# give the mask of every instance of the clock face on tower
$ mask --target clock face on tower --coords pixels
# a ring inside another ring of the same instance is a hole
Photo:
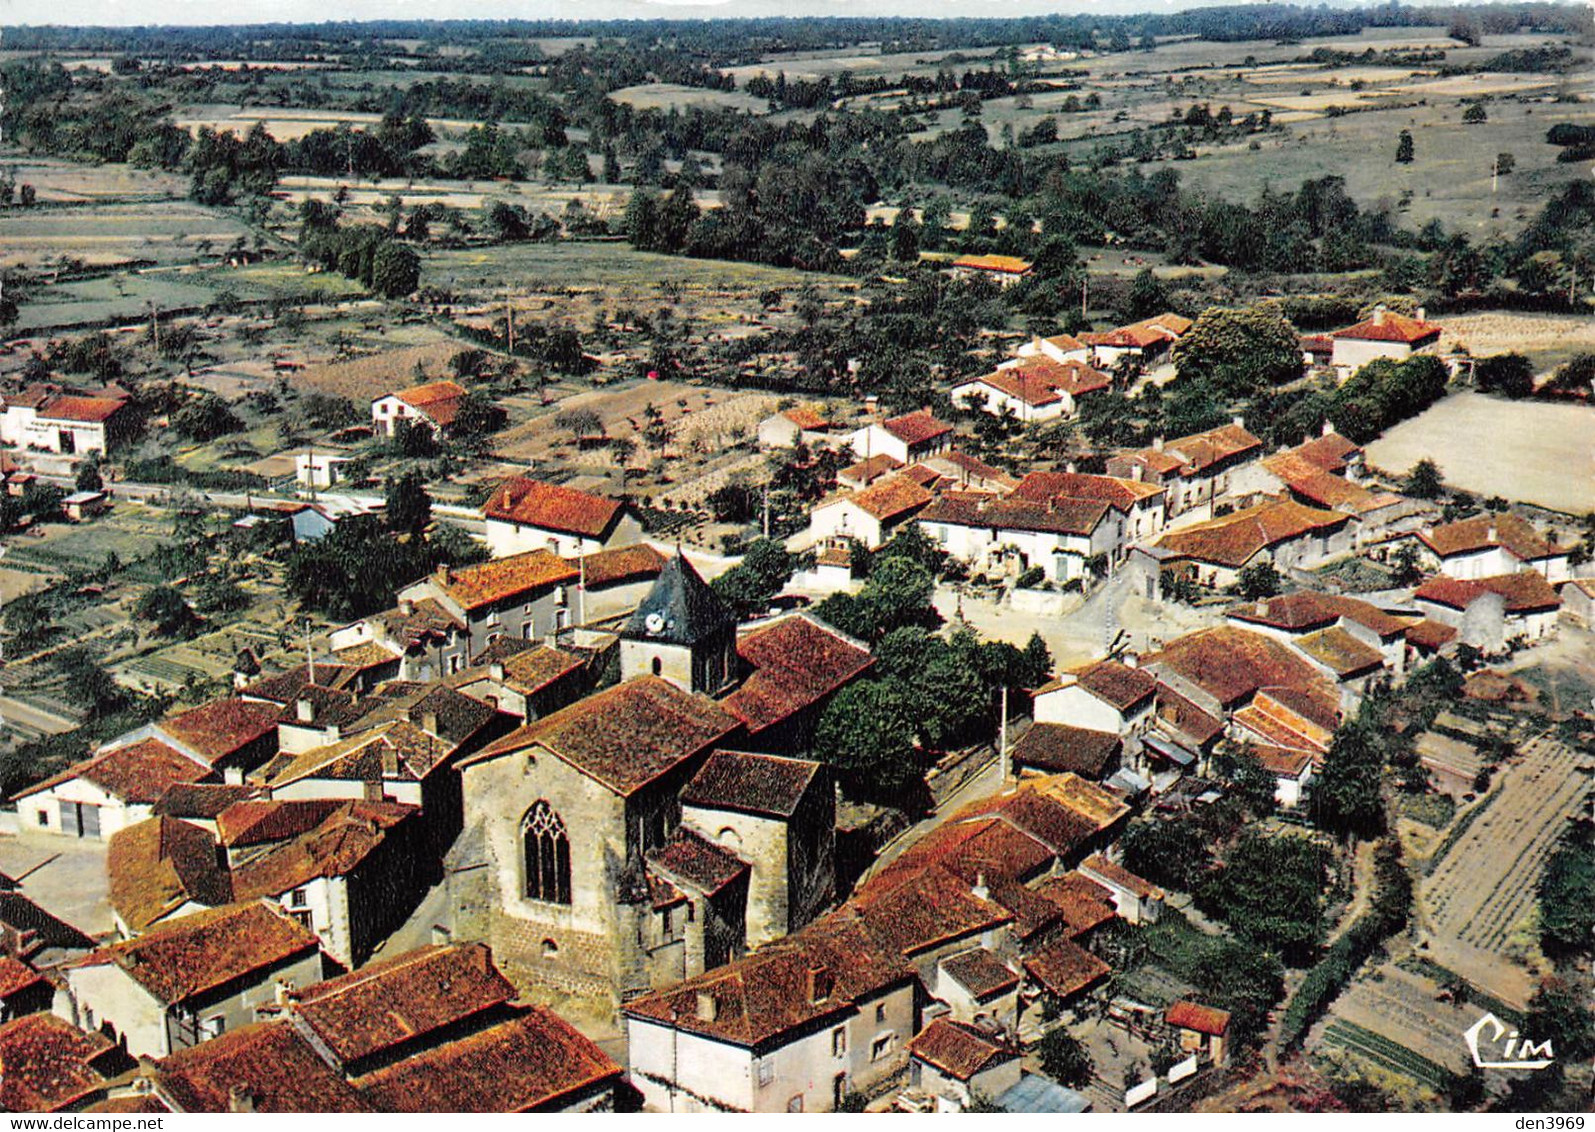
[[[666,622],[662,614],[656,612],[647,614],[644,620],[645,628],[649,634],[657,635],[665,629]]]

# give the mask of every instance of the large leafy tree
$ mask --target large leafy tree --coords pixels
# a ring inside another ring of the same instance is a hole
[[[1322,850],[1308,838],[1291,835],[1269,835],[1248,829],[1230,850],[1222,869],[1206,882],[1197,894],[1204,909],[1224,920],[1238,935],[1260,946],[1298,960],[1306,959],[1323,937],[1321,894],[1325,874]]]
[[[1279,311],[1260,306],[1242,309],[1213,308],[1203,312],[1174,348],[1172,356],[1181,382],[1192,381],[1209,387],[1227,397],[1240,397],[1299,378],[1304,367],[1298,334]]]
[[[763,612],[791,578],[796,566],[796,558],[777,540],[760,538],[749,544],[741,562],[716,578],[712,584],[714,591],[735,609],[740,617],[745,618]]]
[[[1060,1027],[1049,1031],[1038,1044],[1037,1051],[1042,1072],[1060,1084],[1073,1088],[1080,1088],[1090,1083],[1093,1069],[1091,1058],[1084,1045],[1064,1028]]]
[[[1384,828],[1384,814],[1380,792],[1385,752],[1381,733],[1373,722],[1359,718],[1344,724],[1336,731],[1313,789],[1311,810],[1314,822],[1322,828],[1341,835],[1363,838],[1375,836]]]
[[[815,731],[814,754],[835,768],[846,790],[854,796],[889,802],[903,800],[922,779],[916,760],[913,740],[916,724],[914,711],[887,681],[865,681],[844,687],[824,709]]]

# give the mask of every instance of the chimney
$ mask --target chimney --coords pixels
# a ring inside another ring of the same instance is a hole
[[[834,979],[828,967],[823,966],[808,968],[806,982],[806,993],[811,1004],[818,1004],[829,998],[834,987]]]
[[[231,1113],[253,1113],[257,1111],[255,1098],[244,1085],[234,1085],[229,1089],[228,1108]]]
[[[1144,467],[1138,463],[1131,466],[1131,479],[1136,482],[1141,482],[1144,478]]]
[[[446,564],[442,564],[437,567],[435,574],[435,580],[439,585],[446,586],[450,584],[452,580],[452,573],[450,567]]]
[[[1066,471],[1070,474],[1074,474],[1078,473],[1078,464],[1074,461],[1069,461],[1066,465]]]
[[[1386,323],[1387,312],[1385,306],[1381,305],[1375,308],[1372,321],[1375,326],[1384,326]]]
[[[1487,530],[1487,541],[1494,545],[1498,540],[1498,526],[1492,521]]]
[[[1271,607],[1269,601],[1264,600],[1257,603],[1256,610],[1258,617],[1266,619],[1269,615]]]
[[[1122,663],[1128,668],[1137,669],[1139,665],[1140,658],[1138,652],[1127,650],[1122,653],[1120,658]]]
[[[399,771],[397,752],[390,746],[384,745],[380,753],[381,773],[384,779],[392,779],[397,778]]]
[[[413,599],[407,598],[401,598],[398,604],[398,607],[401,614],[405,616],[412,616],[415,608]]]
[[[976,882],[972,889],[973,895],[982,900],[989,900],[990,892],[989,887],[986,885],[984,871],[977,871],[977,875]]]
[[[696,993],[696,1016],[699,1021],[712,1022],[717,1019],[718,1009],[717,1002],[712,993],[701,991]]]
[[[495,681],[503,681],[505,678],[505,669],[503,664],[499,662],[493,662],[489,667],[489,673],[491,678]]]
[[[1332,422],[1326,419],[1323,423],[1321,429],[1321,435],[1325,437],[1336,435],[1337,431]]]
[[[1426,321],[1426,309],[1420,306],[1416,308],[1415,315],[1416,320],[1421,322]]]
[[[315,707],[313,701],[302,698],[296,701],[296,718],[298,722],[308,724],[315,722]]]
[[[1153,438],[1152,445],[1152,449],[1157,452],[1164,452],[1165,438],[1160,435]]]
[[[1232,423],[1235,428],[1241,429],[1245,429],[1245,418],[1242,416],[1236,416],[1232,418]]]
[[[286,978],[280,978],[276,980],[274,990],[275,1002],[280,1007],[288,1007],[298,1002],[299,995],[293,980]]]

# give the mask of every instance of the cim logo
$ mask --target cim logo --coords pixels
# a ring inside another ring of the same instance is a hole
[[[1463,1034],[1475,1065],[1485,1069],[1541,1070],[1550,1067],[1555,1060],[1551,1040],[1536,1043],[1521,1038],[1517,1030],[1511,1029],[1490,1013],[1485,1013]],[[1496,1049],[1504,1037],[1506,1041]]]

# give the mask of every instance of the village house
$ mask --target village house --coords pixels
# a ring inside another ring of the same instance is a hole
[[[354,457],[335,452],[308,450],[295,453],[295,481],[298,486],[313,490],[326,490],[342,482],[345,477],[345,467]]]
[[[1018,421],[1026,424],[1056,419],[1068,419],[1076,416],[1081,398],[1112,388],[1112,377],[1078,361],[1059,362],[1045,356],[1012,359],[1000,365],[991,373],[956,384],[951,389],[950,396],[955,405],[965,405],[999,416],[1010,414]]]
[[[1092,365],[1112,367],[1128,357],[1144,367],[1156,366],[1167,358],[1174,345],[1193,325],[1193,321],[1170,311],[1105,332],[1086,332],[1078,335],[1078,340],[1090,349]]]
[[[18,793],[14,798],[17,809],[19,830],[25,833],[52,833],[75,837],[108,840],[120,830],[144,821],[164,792],[173,785],[195,783],[214,778],[209,764],[152,737],[101,748],[95,755]]]
[[[829,419],[821,405],[808,404],[794,406],[780,411],[762,420],[757,429],[758,446],[762,449],[792,449],[801,445],[809,447],[829,445],[838,443],[836,427]]]
[[[627,1039],[629,1081],[641,1091],[647,1109],[663,1112],[836,1112],[853,1092],[869,1092],[906,1070],[908,1042],[918,1029],[917,981],[912,970],[853,920],[831,916],[729,965],[627,1003],[622,1010]]]
[[[954,435],[953,427],[935,418],[929,409],[922,409],[870,424],[854,432],[849,443],[857,459],[864,460],[881,455],[889,456],[905,466],[945,451],[952,446]]]
[[[175,1049],[168,1055],[143,1059],[136,1073],[118,1082],[103,1110],[126,1112],[129,1105],[141,1113],[361,1113],[372,1109],[354,1086],[328,1064],[313,1045],[283,1023],[250,1021],[193,1046]]]
[[[880,454],[850,464],[837,471],[837,488],[843,491],[858,491],[885,476],[903,470],[903,463],[888,455]]]
[[[610,548],[638,543],[642,537],[642,525],[630,507],[624,502],[516,475],[502,482],[492,493],[483,508],[488,546],[493,557],[504,557],[535,550],[549,550],[566,558],[576,558]]]
[[[681,794],[682,824],[752,865],[745,916],[745,942],[750,949],[783,937],[818,917],[835,900],[835,786],[830,774],[820,763],[753,753],[721,750],[714,752]]]
[[[1102,660],[1067,670],[1032,692],[1033,714],[1036,725],[1064,725],[1083,730],[1126,737],[1143,733],[1152,721],[1157,680],[1148,672],[1115,660]]]
[[[321,979],[322,961],[316,936],[288,915],[261,901],[199,911],[135,938],[102,947],[70,965],[64,972],[73,1024],[104,1033],[134,1057],[162,1057],[252,1022],[255,1005],[273,1000],[280,979],[304,986]]]
[[[1017,256],[997,254],[967,254],[950,261],[949,273],[955,278],[980,278],[992,281],[1004,288],[1021,282],[1033,271],[1033,263]]]
[[[969,1107],[978,1099],[991,1100],[1019,1083],[1021,1076],[1021,1052],[1016,1045],[1006,1043],[961,1022],[945,1018],[932,1021],[910,1043],[910,1085],[912,1089],[928,1093],[943,1102],[937,1110],[957,1112]]]
[[[1356,535],[1359,546],[1419,525],[1432,510],[1431,504],[1390,492],[1371,488],[1364,483],[1364,451],[1341,436],[1326,422],[1321,436],[1266,457],[1242,478],[1254,489],[1244,501],[1256,502],[1258,497],[1286,492],[1291,499],[1310,507],[1344,512],[1357,519]]]
[[[1122,527],[1120,538],[1121,549],[1144,542],[1163,530],[1166,522],[1166,489],[1137,478],[1124,479],[1110,476],[1070,472],[1033,472],[1025,476],[1013,489],[1011,498],[1034,502],[1068,499],[1107,503],[1119,516]]]
[[[681,907],[667,889],[649,881],[649,853],[667,847],[681,823],[680,794],[715,750],[739,734],[741,722],[713,701],[651,674],[620,683],[521,728],[462,761],[467,839],[479,855],[471,863],[488,920],[469,934],[488,939],[511,977],[609,1001],[726,962],[741,940],[714,935],[696,956],[686,953],[686,914],[701,937],[710,907]],[[719,849],[697,853],[718,868],[730,854]]]
[[[1159,888],[1098,852],[1087,859],[1078,866],[1080,875],[1102,887],[1121,918],[1132,924],[1145,924],[1156,923],[1161,915],[1166,895]]]
[[[1059,723],[1036,722],[1032,724],[1011,748],[1009,755],[1015,776],[1049,775],[1073,772],[1088,780],[1100,782],[1119,769],[1124,742],[1117,732],[1093,730]]]
[[[66,1020],[49,1013],[35,1012],[6,1021],[0,1028],[0,1109],[8,1113],[46,1113],[78,1111],[104,1095],[110,1080],[128,1067],[128,1056],[112,1039],[98,1032],[85,1032]]]
[[[577,596],[576,622],[580,625],[595,624],[631,614],[652,587],[668,560],[667,556],[646,543],[637,544],[600,551],[581,557],[577,564],[580,575]]]
[[[1513,641],[1532,643],[1554,634],[1562,602],[1556,590],[1534,569],[1515,573],[1467,580],[1441,576],[1430,579],[1415,590],[1414,603],[1427,620],[1456,629],[1456,641],[1489,654],[1501,653]]]
[[[1300,806],[1305,798],[1310,783],[1314,777],[1315,763],[1313,752],[1269,746],[1251,746],[1250,749],[1264,771],[1275,778],[1274,799],[1281,807],[1291,809]]]
[[[212,774],[229,783],[240,783],[248,773],[272,758],[277,752],[277,725],[283,713],[276,705],[235,696],[219,699],[168,717],[119,737],[118,743],[153,738],[209,766]]]
[[[77,928],[47,911],[24,894],[19,883],[5,876],[5,884],[0,884],[0,955],[19,960],[40,971],[57,966],[93,948],[94,940]]]
[[[1423,527],[1402,540],[1417,547],[1419,567],[1457,579],[1472,581],[1530,570],[1538,573],[1554,586],[1570,579],[1569,548],[1558,546],[1527,521],[1510,512],[1492,512],[1447,524]]]
[[[435,602],[465,626],[465,655],[451,654],[444,659],[448,675],[459,671],[492,642],[503,637],[551,642],[571,624],[575,583],[581,574],[578,567],[548,550],[533,550],[463,567],[440,566],[432,575],[398,591],[398,602]]]
[[[917,519],[928,538],[976,572],[994,572],[1018,575],[1031,568],[1040,568],[1047,582],[1063,583],[1083,578],[1090,559],[1117,555],[1123,543],[1123,522],[1113,508],[1105,502],[1061,497],[1041,502],[1010,498],[993,498],[982,493],[946,492],[920,511]]]
[[[1008,962],[987,948],[973,947],[939,959],[934,973],[935,983],[929,990],[938,1001],[947,1007],[947,1017],[957,1021],[987,1027],[995,1027],[1007,1033],[1017,1033],[1021,977]]]
[[[1230,514],[1168,531],[1156,545],[1167,553],[1163,568],[1186,573],[1199,584],[1219,589],[1236,584],[1245,567],[1266,562],[1282,572],[1294,569],[1310,569],[1351,552],[1354,539],[1352,518],[1346,514],[1306,507],[1293,501],[1281,499],[1265,502]]]
[[[1573,622],[1586,628],[1595,628],[1595,578],[1572,579],[1560,589],[1563,612]]]
[[[1181,1049],[1199,1056],[1219,1067],[1227,1063],[1227,1041],[1230,1018],[1229,1012],[1183,998],[1171,1005],[1165,1015],[1166,1024],[1175,1031]]]
[[[1311,660],[1325,647],[1354,650],[1345,638],[1379,653],[1379,663],[1397,677],[1405,674],[1407,666],[1406,631],[1410,622],[1357,598],[1305,590],[1230,607],[1224,616],[1238,626],[1292,643]]]
[[[176,818],[154,817],[116,832],[110,840],[105,867],[108,883],[108,899],[119,935],[128,939],[182,916],[233,902],[232,881],[215,837],[210,831]]]
[[[955,448],[926,458],[922,466],[941,477],[936,486],[969,491],[980,491],[1000,495],[1009,494],[1020,481],[1004,470]]]
[[[15,447],[42,450],[65,455],[108,454],[135,433],[135,413],[125,393],[115,390],[89,395],[68,391],[52,385],[34,385],[21,392],[0,397],[4,407],[0,417],[0,440]]]
[[[505,637],[495,641],[475,657],[471,666],[448,680],[449,687],[525,724],[549,714],[580,698],[590,690],[592,677],[588,664],[582,657],[547,645]]]
[[[866,645],[806,614],[799,612],[759,622],[741,631],[736,638],[737,685],[720,700],[723,707],[744,722],[747,749],[775,754],[798,755],[809,752],[820,715],[838,691],[867,674],[876,664]]]
[[[1049,337],[1033,337],[1030,341],[1019,346],[1015,352],[1019,358],[1043,357],[1059,363],[1090,363],[1093,356],[1091,347],[1072,334],[1061,334]]]
[[[413,427],[420,425],[428,428],[440,438],[454,422],[467,392],[461,385],[448,379],[416,386],[374,399],[371,406],[372,425],[375,434],[391,438],[396,435],[401,420]]]
[[[0,954],[0,1024],[31,1014],[50,1011],[56,991],[50,979],[29,961],[10,954]]]
[[[1332,348],[1330,364],[1345,376],[1376,359],[1403,361],[1417,353],[1437,352],[1443,329],[1439,324],[1427,322],[1423,308],[1417,309],[1415,317],[1409,317],[1381,307],[1377,308],[1369,318],[1331,334]]]
[[[863,489],[835,495],[816,505],[811,513],[809,531],[812,540],[818,542],[829,539],[857,539],[871,549],[877,549],[890,539],[896,532],[930,505],[934,497],[932,492],[905,474],[898,474],[878,480]]]
[[[1215,516],[1217,506],[1230,500],[1234,481],[1245,483],[1244,473],[1265,454],[1263,442],[1245,429],[1242,418],[1236,418],[1232,424],[1173,440],[1155,439],[1150,447],[1114,455],[1106,461],[1106,474],[1117,478],[1140,480],[1167,488],[1165,511],[1168,522],[1184,516],[1188,522]]]
[[[327,664],[314,663],[314,673],[299,669],[305,676],[268,679],[247,687],[246,695],[290,704],[298,689],[312,674],[315,679],[308,681],[338,688],[344,679],[355,680],[355,674],[344,675],[337,672],[345,657],[358,657],[362,663],[398,661],[394,670],[383,674],[405,680],[432,682],[452,669],[458,672],[469,663],[468,627],[464,618],[438,601],[425,598],[417,602],[401,598],[395,607],[333,630],[330,636],[332,651]]]

